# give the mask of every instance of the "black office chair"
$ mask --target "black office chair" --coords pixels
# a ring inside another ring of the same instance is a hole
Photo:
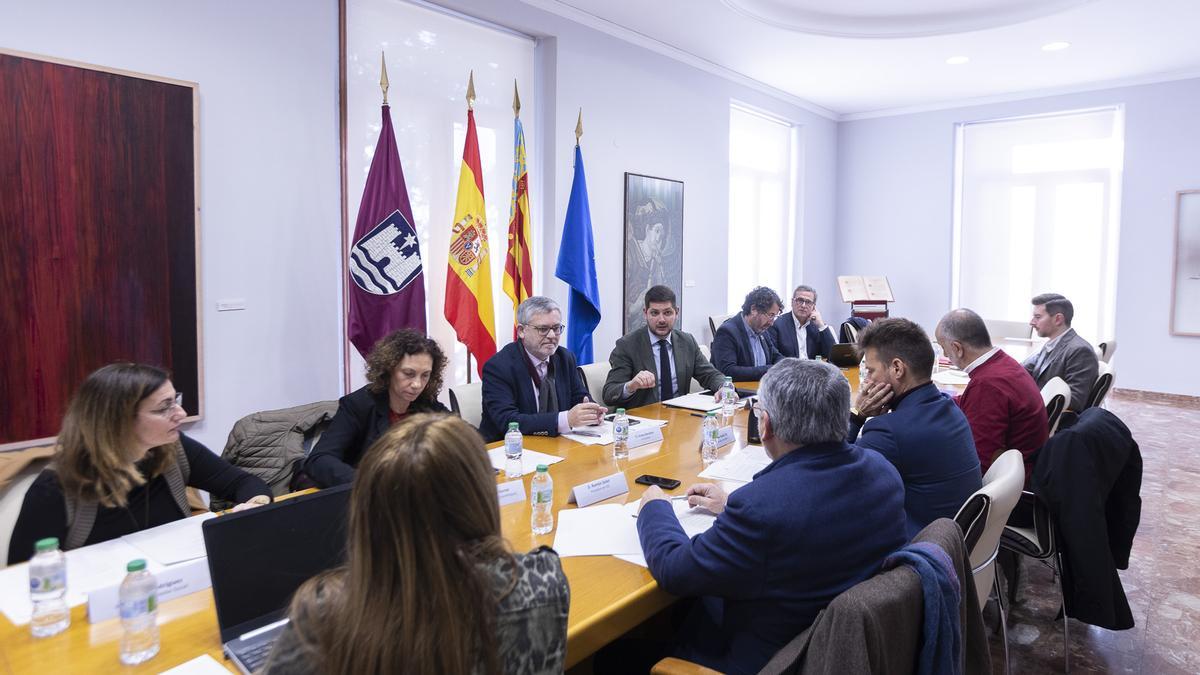
[[[1050,401],[1046,406],[1048,421],[1049,436],[1053,436],[1057,429],[1065,409],[1065,397],[1061,394],[1057,394],[1052,397]]]

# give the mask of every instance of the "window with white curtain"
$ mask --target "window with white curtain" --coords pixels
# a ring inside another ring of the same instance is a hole
[[[730,110],[729,154],[730,158],[729,198],[728,275],[727,297],[729,310],[740,308],[746,293],[755,286],[768,286],[785,298],[789,297],[795,233],[797,152],[796,127],[789,122],[734,103]]]
[[[347,3],[347,139],[349,223],[352,231],[380,128],[380,54],[386,53],[390,87],[388,96],[398,149],[421,247],[426,288],[428,330],[450,359],[446,385],[467,380],[466,353],[444,316],[445,281],[449,241],[466,130],[465,88],[472,69],[477,99],[474,106],[484,184],[498,348],[511,339],[512,307],[501,289],[512,186],[513,146],[513,82],[519,85],[532,197],[534,246],[540,240],[539,175],[546,167],[537,166],[533,39],[462,16],[422,5],[392,0],[357,0]],[[363,383],[362,360],[351,346],[350,372],[353,387]]]
[[[957,130],[954,305],[973,309],[986,319],[1028,320],[1031,312],[1030,298],[1044,292],[1060,292],[1072,301],[1075,311],[1073,328],[1093,344],[1113,336],[1123,139],[1122,109],[1108,108],[1020,118],[960,124]]]

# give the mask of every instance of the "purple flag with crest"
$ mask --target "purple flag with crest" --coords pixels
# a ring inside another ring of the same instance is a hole
[[[389,105],[382,105],[382,127],[363,193],[347,262],[350,278],[348,331],[350,340],[364,358],[378,339],[397,329],[408,327],[426,333],[424,276],[419,244],[392,126]]]

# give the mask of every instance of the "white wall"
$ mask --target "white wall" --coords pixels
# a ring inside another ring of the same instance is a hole
[[[907,316],[930,328],[950,308],[954,123],[1118,104],[1125,104],[1125,150],[1116,305],[1116,336],[1119,346],[1114,363],[1119,388],[1200,396],[1200,386],[1191,367],[1200,355],[1200,338],[1169,335],[1176,190],[1200,188],[1200,128],[1195,111],[1200,108],[1200,78],[843,123],[839,125],[836,260],[837,273],[886,273],[897,298],[893,315]]]
[[[58,0],[51,2],[7,3],[0,24],[0,46],[23,51],[199,83],[202,328],[206,417],[188,432],[219,453],[234,421],[250,412],[336,397],[340,389],[339,248],[340,217],[337,100],[337,2],[313,2],[212,0],[205,2],[134,0],[118,3]],[[247,310],[216,313],[217,300],[244,297]]]
[[[538,37],[541,152],[531,159],[531,172],[542,173],[542,191],[533,198],[542,202],[543,240],[540,247],[541,291],[566,304],[567,286],[553,276],[571,184],[575,124],[582,106],[584,133],[581,144],[589,190],[603,318],[594,335],[595,358],[605,360],[621,330],[624,172],[634,172],[684,181],[684,281],[694,281],[696,286],[677,289],[683,309],[681,328],[708,342],[707,315],[726,313],[729,104],[735,98],[801,125],[801,138],[805,148],[801,181],[803,212],[797,219],[803,229],[797,240],[796,275],[826,291],[821,308],[832,317],[843,312],[834,302],[833,247],[834,178],[836,158],[836,123],[799,107],[515,0],[482,3],[463,0],[439,0],[439,4]],[[792,289],[776,289],[786,298]]]

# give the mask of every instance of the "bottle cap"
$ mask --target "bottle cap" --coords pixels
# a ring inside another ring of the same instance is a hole
[[[626,409],[622,408],[617,408],[616,410],[616,414],[621,415],[625,414],[626,413]]]
[[[35,552],[41,552],[50,551],[58,549],[60,543],[58,538],[54,537],[39,539],[35,544]]]
[[[538,473],[547,473],[548,471],[548,466],[544,464],[539,464],[536,469]]]
[[[733,378],[730,376],[726,376],[725,378],[725,382],[729,383],[733,381]]]
[[[715,417],[716,414],[715,411],[708,411],[706,414],[707,417]]]
[[[146,569],[146,563],[145,559],[136,559],[128,562],[126,568],[129,573],[137,572]]]
[[[510,422],[508,425],[508,430],[511,431],[515,430],[519,430],[519,423],[517,422]]]

